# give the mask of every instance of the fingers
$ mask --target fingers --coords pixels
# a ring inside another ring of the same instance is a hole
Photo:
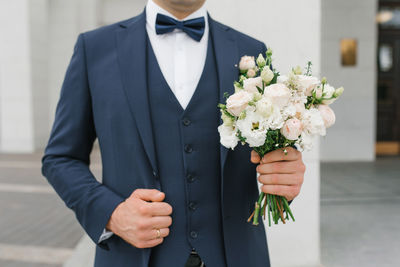
[[[258,177],[258,181],[263,184],[266,185],[295,185],[302,184],[304,179],[302,175],[284,174],[263,174]]]
[[[279,162],[275,162],[263,164],[258,165],[256,171],[262,175],[267,174],[287,174],[299,172],[302,172],[305,167],[303,163],[299,161],[281,161]]]
[[[300,186],[296,185],[291,186],[285,185],[263,185],[261,188],[262,192],[269,194],[283,196],[289,201],[293,199],[299,194],[300,190]]]
[[[172,217],[168,216],[154,216],[156,217],[152,217],[149,224],[153,227],[152,228],[160,229],[170,227],[172,223]]]
[[[262,162],[263,163],[269,163],[281,161],[295,161],[301,159],[301,152],[292,147],[288,147],[285,149],[287,152],[287,154],[285,154],[284,149],[278,149],[268,153],[263,157]]]
[[[260,162],[261,158],[258,153],[253,150],[251,152],[251,162],[255,164],[261,163]]]
[[[169,228],[162,228],[158,229],[159,228],[152,230],[153,235],[153,239],[158,239],[163,238],[168,236],[170,232]],[[157,230],[161,231],[160,232],[160,236],[158,236],[158,232]]]
[[[131,197],[135,197],[141,199],[145,201],[158,202],[160,202],[164,200],[165,196],[165,194],[155,189],[137,189],[132,193]]]
[[[172,206],[169,204],[165,202],[152,202],[148,203],[144,203],[140,208],[140,213],[145,216],[167,216],[172,214]]]

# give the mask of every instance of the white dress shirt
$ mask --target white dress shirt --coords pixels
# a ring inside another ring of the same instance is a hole
[[[181,30],[176,29],[172,32],[159,35],[155,32],[156,17],[158,13],[166,15],[178,20],[178,19],[155,3],[151,0],[149,0],[146,6],[146,29],[148,36],[159,66],[163,75],[171,90],[184,110],[186,108],[195,91],[202,74],[206,59],[209,34],[209,30],[207,12],[204,5],[199,9],[185,18],[185,20],[201,17],[203,16],[205,20],[205,29],[204,34],[199,42],[194,40]],[[99,243],[111,237],[113,233],[104,229],[103,234],[100,236]]]
[[[159,35],[155,32],[156,17],[158,13],[166,15],[178,20],[178,19],[155,3],[151,0],[149,0],[146,6],[146,28],[150,42],[162,73],[171,90],[175,95],[183,109],[186,109],[195,90],[202,74],[206,59],[207,49],[208,45],[209,31],[207,12],[204,5],[199,9],[185,18],[184,20],[195,19],[193,18],[204,17],[205,21],[205,29],[204,34],[199,42],[191,38],[183,31],[176,29],[172,32]]]

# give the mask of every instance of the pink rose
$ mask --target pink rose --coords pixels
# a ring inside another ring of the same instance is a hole
[[[318,109],[324,122],[325,127],[328,128],[332,126],[335,122],[336,119],[334,111],[327,105],[319,105]]]
[[[303,127],[301,122],[299,119],[295,118],[290,118],[292,119],[287,120],[284,124],[280,131],[281,131],[281,133],[286,139],[291,140],[297,140],[300,135],[302,132]]]
[[[247,71],[247,70],[255,68],[256,65],[255,60],[253,56],[243,56],[240,61],[239,64],[239,69],[242,71]]]
[[[235,116],[239,116],[242,111],[247,107],[249,102],[253,99],[253,95],[245,90],[241,90],[230,96],[227,100],[227,102],[226,106],[229,113]]]
[[[282,108],[287,105],[291,97],[291,93],[290,89],[286,87],[286,85],[278,83],[277,84],[273,84],[266,87],[265,86],[264,92],[264,96],[271,101],[272,105],[278,107],[278,108]]]
[[[298,79],[297,83],[298,89],[304,92],[306,96],[310,96],[312,95],[312,91],[320,84],[320,81],[316,78],[312,76],[301,75],[297,75]]]
[[[251,78],[255,76],[256,74],[255,70],[253,69],[249,69],[247,72],[247,77]]]
[[[262,88],[262,79],[261,77],[257,77],[255,78],[249,78],[244,80],[243,82],[243,86],[244,90],[249,92],[251,93],[255,93],[259,92],[257,88],[257,87]]]

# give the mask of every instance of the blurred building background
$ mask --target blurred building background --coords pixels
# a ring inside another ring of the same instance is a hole
[[[373,220],[378,216],[386,216],[389,223],[397,210],[400,215],[399,168],[400,136],[400,0],[310,0],[306,1],[280,0],[207,0],[208,11],[213,18],[263,41],[274,50],[275,67],[284,73],[296,65],[305,65],[308,60],[313,61],[313,74],[326,76],[333,86],[345,86],[345,92],[341,99],[332,105],[337,117],[337,124],[328,131],[328,137],[320,139],[320,148],[304,155],[308,169],[302,194],[293,204],[298,218],[297,223],[267,230],[273,266],[317,266],[322,262],[326,266],[392,266],[400,265],[399,255],[391,254],[392,239],[383,232],[377,239],[371,232],[381,233],[382,224],[373,225],[362,220]],[[0,267],[3,260],[19,262],[19,253],[35,253],[36,245],[47,254],[53,252],[62,261],[41,260],[16,266],[57,266],[72,255],[74,247],[83,233],[55,195],[48,196],[50,190],[40,176],[40,156],[47,141],[65,71],[72,53],[74,44],[79,33],[131,17],[142,12],[147,0],[0,0],[0,154],[0,197],[4,206],[0,206],[0,229],[17,224],[20,214],[12,208],[19,207],[24,211],[43,208],[50,202],[54,205],[41,210],[49,219],[24,234],[33,236],[28,241],[12,242],[12,236],[19,231],[8,231],[7,242],[0,239]],[[57,227],[60,223],[54,217],[65,218],[65,228],[70,230],[70,241],[63,244],[46,243],[45,232],[48,239],[59,239],[64,230]],[[355,213],[364,224],[347,224],[345,219]],[[45,195],[42,203],[28,198],[32,192],[38,196]],[[97,175],[101,178],[100,159],[95,155]],[[376,265],[370,260],[376,256],[386,262]],[[359,257],[367,255],[365,264],[357,264]],[[379,244],[378,254],[374,256],[374,241]],[[8,212],[13,219],[4,220],[3,213]],[[51,215],[51,211],[60,209],[66,212]],[[371,202],[376,204],[374,211],[368,210]],[[390,223],[386,228],[400,230]],[[352,246],[346,247],[344,241]]]

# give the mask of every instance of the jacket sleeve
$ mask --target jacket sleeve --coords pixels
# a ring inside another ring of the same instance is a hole
[[[55,119],[48,144],[42,159],[42,174],[47,178],[49,182],[68,207],[74,211],[79,222],[94,242],[98,242],[113,211],[124,199],[104,185],[96,180],[89,168],[90,160],[90,155],[96,135],[93,118],[91,99],[87,75],[84,37],[82,33],[78,38],[70,64],[67,70],[56,112]],[[107,244],[103,241],[100,246],[107,249]]]

